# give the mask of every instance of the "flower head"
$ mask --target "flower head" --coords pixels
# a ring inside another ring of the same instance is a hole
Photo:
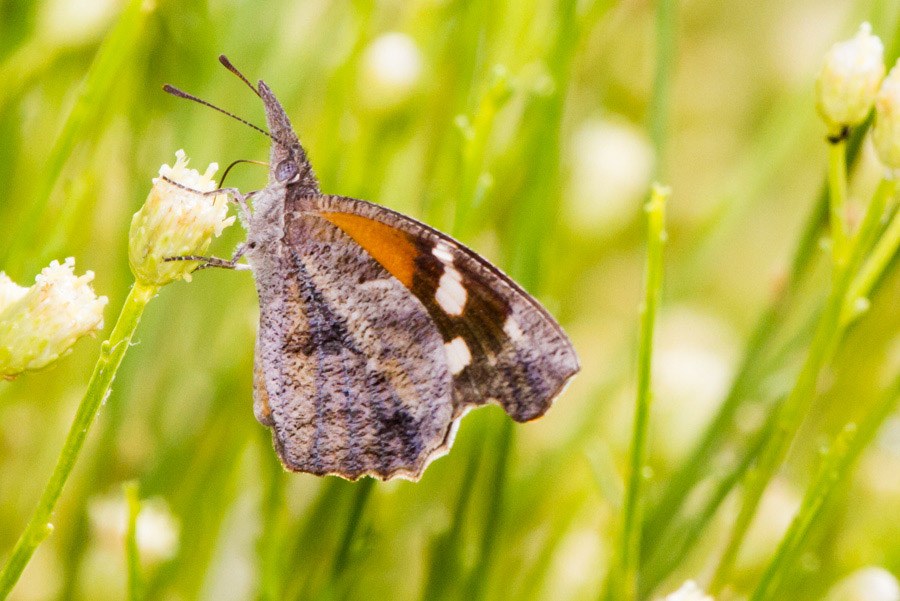
[[[900,170],[900,66],[895,65],[882,83],[876,98],[875,105],[876,114],[872,132],[872,140],[879,159],[886,167],[892,170]]]
[[[90,270],[80,277],[74,276],[74,259],[70,258],[61,264],[55,260],[35,278],[35,284],[29,288],[18,286],[0,272],[0,376],[11,377],[25,371],[43,368],[68,352],[79,338],[103,327],[103,309],[107,303],[106,297],[97,297],[89,284],[95,276]]]
[[[187,167],[188,161],[182,149],[176,152],[175,166],[163,165],[159,171],[160,177],[153,179],[153,186],[145,204],[133,217],[130,230],[129,259],[133,273],[139,282],[160,287],[179,279],[190,280],[190,274],[198,265],[193,261],[165,261],[166,258],[193,255],[204,255],[212,240],[235,221],[235,216],[227,217],[227,202],[224,194],[211,196],[202,194],[216,189],[216,183],[212,178],[219,167],[213,162],[203,174]]]
[[[880,83],[885,73],[883,57],[883,45],[880,39],[871,33],[871,25],[863,23],[855,36],[849,40],[837,43],[828,52],[816,83],[817,108],[834,135],[838,133],[844,128],[857,125],[865,119],[872,107]]]

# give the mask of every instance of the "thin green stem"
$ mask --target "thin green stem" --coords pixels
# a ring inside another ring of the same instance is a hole
[[[458,238],[464,238],[471,221],[472,210],[477,208],[482,198],[489,187],[490,177],[485,170],[485,156],[489,139],[498,112],[512,96],[512,91],[508,71],[499,64],[493,71],[490,86],[481,99],[477,110],[471,123],[465,117],[459,128],[464,139],[462,147],[462,168],[451,233]]]
[[[112,382],[124,356],[146,305],[156,292],[158,288],[135,283],[128,296],[109,339],[101,344],[101,352],[83,398],[78,408],[54,470],[23,533],[19,539],[6,565],[0,575],[0,601],[4,601],[16,583],[38,546],[52,530],[50,522],[53,511],[82,448],[88,432],[104,400],[108,396]]]
[[[884,273],[900,246],[900,213],[896,213],[882,235],[875,244],[871,254],[862,267],[851,284],[841,320],[848,324],[861,315],[867,306],[867,300],[875,285]],[[897,191],[897,182],[890,180],[882,180],[876,193],[876,198],[881,198],[884,207],[888,201]],[[873,241],[869,241],[870,248]]]
[[[727,545],[714,576],[710,591],[714,595],[720,591],[727,581],[744,537],[767,485],[786,455],[791,442],[799,429],[815,395],[815,387],[819,374],[831,355],[844,330],[845,321],[843,317],[855,266],[860,262],[868,243],[876,236],[887,198],[893,191],[887,186],[879,186],[870,203],[858,234],[853,239],[847,239],[843,213],[846,191],[846,169],[844,149],[835,151],[835,147],[844,145],[843,141],[832,143],[829,169],[830,217],[835,246],[833,257],[833,281],[824,310],[819,320],[813,340],[795,385],[786,401],[779,409],[779,415],[769,440],[761,453],[757,466],[749,472],[745,480],[745,492],[739,513],[729,537]],[[834,161],[840,161],[840,168],[835,166]]]
[[[900,399],[900,376],[881,397],[874,407],[864,417],[858,426],[852,422],[846,425],[823,458],[815,479],[807,491],[800,508],[754,592],[751,601],[767,601],[773,598],[781,584],[803,550],[804,543],[837,487],[848,478],[857,459],[873,439],[881,425],[895,410]]]
[[[663,267],[663,250],[666,237],[665,226],[665,206],[669,191],[658,186],[654,186],[647,209],[648,215],[648,249],[645,276],[645,293],[641,315],[641,332],[639,350],[637,397],[630,453],[630,472],[625,493],[618,574],[611,577],[610,598],[632,601],[638,597],[638,568],[640,561],[640,543],[647,444],[647,435],[651,398],[651,372],[653,335],[661,294]]]
[[[137,520],[142,507],[139,494],[139,488],[136,482],[129,482],[124,487],[128,508],[128,519],[125,543],[127,568],[128,596],[128,601],[139,601],[143,598],[144,584],[143,577],[141,573],[139,552],[137,542]]]
[[[475,563],[468,577],[468,590],[464,598],[474,601],[481,601],[487,596],[489,577],[497,560],[497,548],[503,524],[512,448],[515,436],[514,423],[505,416],[501,416],[502,422],[497,429],[497,440],[495,450],[495,459],[489,482],[492,490],[486,509],[484,527],[482,531]]]
[[[846,159],[847,145],[846,136],[842,136],[838,139],[830,142],[829,147],[828,176],[830,207],[830,221],[833,258],[835,265],[843,265],[847,260],[848,238],[846,228],[845,206],[847,195],[847,178]]]
[[[703,512],[707,518],[700,521],[690,518],[681,526],[673,523],[688,494],[701,478],[708,474],[715,455],[722,443],[733,438],[734,417],[756,388],[755,382],[771,371],[769,366],[782,364],[769,358],[762,361],[796,290],[808,272],[818,244],[821,225],[829,217],[827,177],[822,192],[808,218],[795,253],[787,281],[757,320],[752,336],[745,349],[743,359],[724,402],[691,453],[669,480],[659,501],[655,503],[644,528],[644,543],[653,548],[667,538],[663,534],[672,526],[682,531],[686,528],[701,530],[714,514],[719,502],[724,499],[731,485],[739,481],[733,470],[722,476],[715,476],[717,493],[712,499],[713,506]],[[863,134],[867,129],[867,124],[852,132],[848,142],[847,154],[848,170],[858,157]],[[651,572],[658,574],[658,581],[669,574],[678,562],[666,562],[667,568],[660,570],[659,566],[651,567]],[[863,243],[864,234],[853,251],[867,251],[872,243]],[[738,465],[755,458],[759,450],[750,452]],[[782,355],[793,345],[789,345],[776,354]],[[898,227],[898,244],[900,244],[900,227]],[[745,469],[735,466],[742,474]],[[690,546],[684,548],[684,553],[689,552]],[[720,490],[722,485],[727,487],[724,491]],[[873,234],[877,238],[877,227]]]
[[[656,156],[654,171],[657,178],[663,173],[665,150],[668,136],[669,122],[669,109],[676,52],[676,0],[657,0],[656,5],[656,45],[655,70],[652,95],[650,102],[648,125]]]

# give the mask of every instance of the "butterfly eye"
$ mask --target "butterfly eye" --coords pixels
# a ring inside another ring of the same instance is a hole
[[[276,166],[275,175],[277,182],[286,182],[296,177],[299,172],[299,166],[295,161],[287,159],[282,161]]]

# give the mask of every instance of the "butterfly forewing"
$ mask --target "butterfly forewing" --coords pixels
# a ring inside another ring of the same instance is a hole
[[[305,200],[305,205],[314,207],[322,217],[338,227],[405,286],[425,309],[442,336],[448,369],[453,376],[454,415],[459,416],[468,408],[490,402],[499,403],[516,421],[527,421],[543,415],[568,381],[580,369],[577,356],[571,343],[553,318],[530,296],[509,278],[480,256],[444,234],[413,219],[368,202],[339,196],[319,196]]]

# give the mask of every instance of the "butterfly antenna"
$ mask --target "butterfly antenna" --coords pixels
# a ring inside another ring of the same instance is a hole
[[[224,54],[220,54],[218,58],[220,63],[231,72],[241,79],[259,98],[260,95],[258,89],[234,66]]]
[[[219,107],[183,91],[168,84],[163,85],[164,91],[174,96],[190,100],[211,108],[248,126],[255,130],[280,143],[280,141],[276,140],[269,132]]]

